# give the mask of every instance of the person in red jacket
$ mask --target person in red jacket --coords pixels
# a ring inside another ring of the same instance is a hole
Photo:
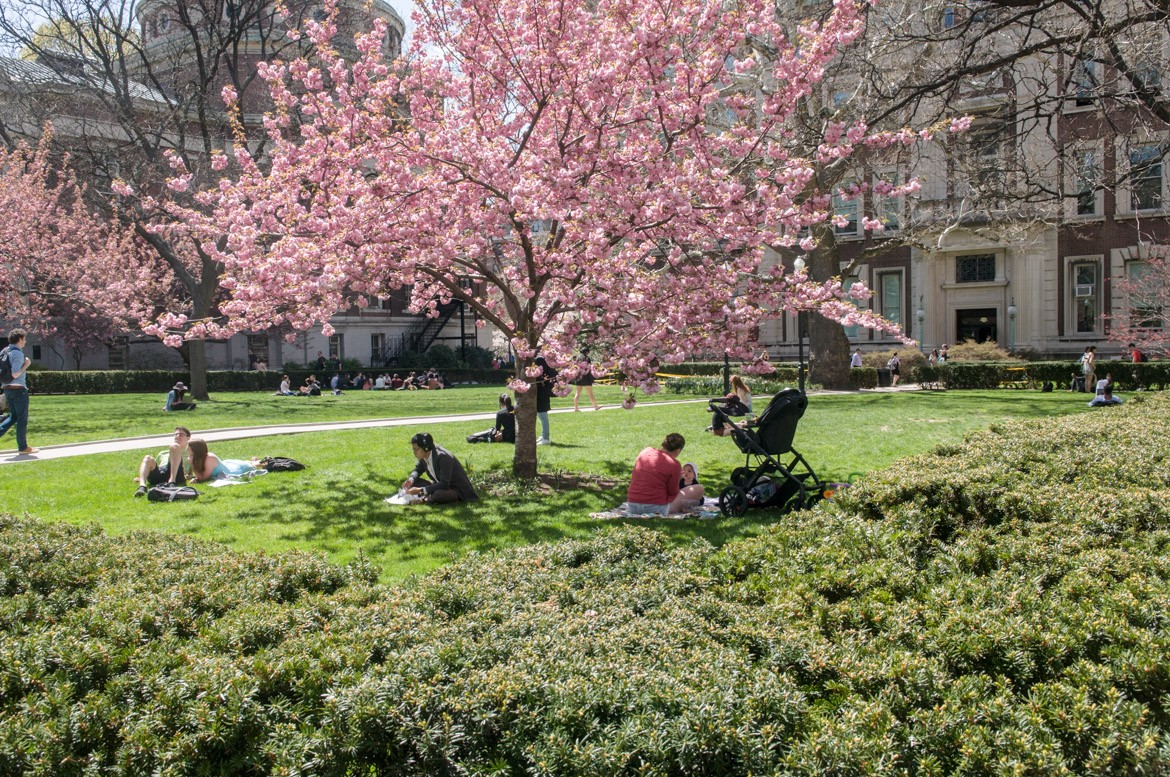
[[[627,511],[629,515],[667,515],[673,502],[680,492],[681,467],[678,458],[685,445],[683,435],[671,432],[664,439],[660,448],[644,448],[636,459],[627,494]]]

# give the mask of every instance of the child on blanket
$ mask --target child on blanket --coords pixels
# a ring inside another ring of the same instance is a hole
[[[705,491],[703,486],[697,481],[697,467],[692,461],[682,465],[679,493],[671,503],[670,508],[670,513],[678,513],[689,512],[703,505]]]

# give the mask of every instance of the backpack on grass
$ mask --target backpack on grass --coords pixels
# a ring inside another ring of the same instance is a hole
[[[259,467],[270,472],[285,472],[300,471],[306,469],[305,465],[293,459],[285,457],[265,457],[259,461]]]
[[[168,502],[190,500],[196,499],[200,493],[190,486],[168,483],[153,486],[147,492],[147,499],[150,501],[161,502]]]

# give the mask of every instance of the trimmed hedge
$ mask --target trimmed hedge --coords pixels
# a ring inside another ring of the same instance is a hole
[[[870,476],[832,501],[763,529],[759,537],[717,550],[702,542],[679,549],[661,532],[627,527],[594,538],[470,557],[400,588],[379,588],[364,567],[340,569],[305,555],[234,555],[215,545],[145,533],[113,538],[89,528],[0,518],[0,774],[509,774],[604,775],[891,774],[1155,774],[1170,762],[1170,450],[1170,400],[1155,398],[1069,417],[1000,426]]]
[[[1038,388],[1043,382],[1051,381],[1057,390],[1067,389],[1073,377],[1082,374],[1076,361],[1007,363],[981,362],[950,362],[936,366],[922,365],[911,372],[911,382],[940,384],[953,389],[996,389],[1002,381],[1012,379],[1019,373],[1008,371],[1023,368],[1035,380]],[[1096,367],[1098,379],[1109,373],[1113,375],[1119,391],[1132,391],[1139,388],[1163,390],[1170,385],[1170,361],[1146,362],[1138,364],[1121,361],[1098,361]]]
[[[87,394],[168,392],[177,381],[190,386],[190,373],[181,371],[137,371],[37,371],[29,377],[30,390],[40,394]],[[274,391],[279,387],[282,374],[289,374],[294,387],[301,385],[311,373],[323,378],[314,368],[282,371],[208,371],[209,391]],[[442,371],[448,380],[457,383],[471,382],[498,385],[505,385],[512,375],[507,370],[477,369],[451,369]],[[350,370],[354,374],[360,371],[375,376],[386,370]],[[409,370],[390,370],[391,375],[396,371],[404,377]],[[332,376],[332,371],[323,373],[326,379]]]

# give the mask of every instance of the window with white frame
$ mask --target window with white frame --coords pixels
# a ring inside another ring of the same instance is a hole
[[[1163,172],[1162,149],[1158,144],[1145,144],[1132,147],[1129,152],[1129,173],[1128,177],[1131,211],[1154,210],[1162,208],[1163,199]]]
[[[860,327],[856,325],[844,327],[845,335],[850,339],[857,339],[860,335]],[[848,292],[851,287],[860,280],[855,276],[847,276],[842,279],[842,288],[844,292]],[[846,297],[846,300],[851,302],[856,307],[861,307],[862,303],[851,297]]]
[[[899,271],[877,273],[877,288],[878,312],[885,318],[895,324],[901,324],[903,320],[902,310],[903,304],[903,273]]]
[[[848,199],[840,193],[834,193],[833,198],[834,232],[840,236],[855,236],[858,231],[858,198]]]
[[[1099,302],[1100,296],[1099,281],[1100,263],[1097,259],[1088,260],[1077,259],[1069,261],[1069,295],[1072,313],[1072,331],[1077,334],[1094,334],[1098,332],[1100,313]]]
[[[339,333],[329,337],[329,359],[344,359],[344,335]]]
[[[1133,326],[1146,329],[1159,330],[1164,327],[1164,312],[1162,301],[1164,295],[1159,292],[1159,285],[1156,278],[1151,273],[1151,266],[1146,261],[1130,261],[1125,264],[1126,277],[1131,283],[1132,291],[1127,301],[1128,313]]]
[[[904,198],[900,197],[893,197],[872,195],[872,210],[875,217],[884,225],[887,232],[899,230],[901,226],[901,216]],[[875,176],[874,182],[884,181],[894,186],[900,185],[901,179],[896,171],[886,171]]]
[[[1075,199],[1074,212],[1077,216],[1095,216],[1101,214],[1101,153],[1095,149],[1082,149],[1074,153],[1071,166],[1073,175],[1072,190]]]
[[[371,358],[374,360],[379,360],[383,358],[385,345],[385,333],[371,333]]]

